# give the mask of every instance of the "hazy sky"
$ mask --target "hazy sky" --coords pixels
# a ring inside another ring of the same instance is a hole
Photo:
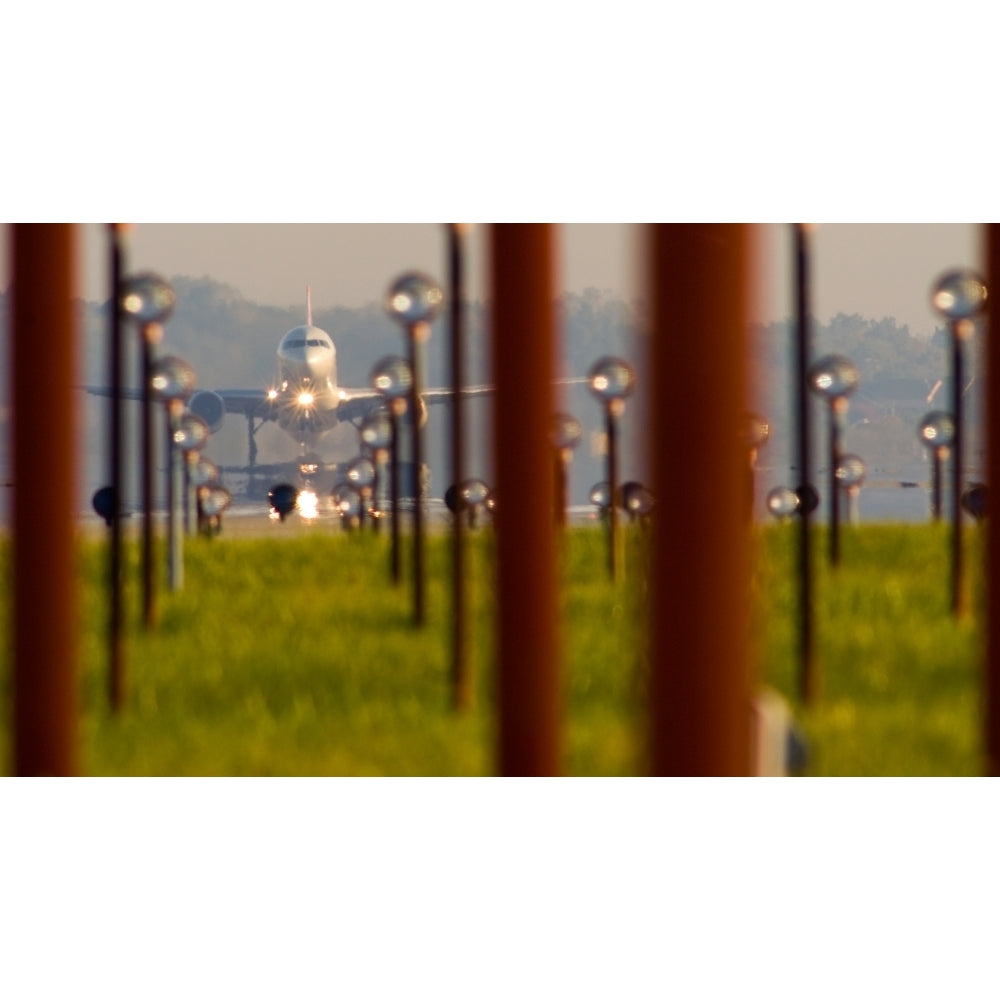
[[[415,267],[444,279],[445,245],[442,227],[436,224],[243,224],[138,224],[128,235],[129,270],[152,269],[166,275],[208,276],[231,285],[253,302],[282,306],[303,303],[308,283],[315,307],[354,306],[379,300],[388,284],[401,271]],[[919,335],[932,332],[936,321],[928,303],[928,288],[939,273],[953,266],[981,267],[979,227],[959,224],[831,224],[817,225],[813,237],[814,312],[823,322],[839,311],[875,319],[891,315]],[[567,224],[558,229],[558,257],[562,288],[578,292],[591,285],[630,299],[642,293],[643,226],[611,224]],[[790,237],[787,225],[768,224],[755,227],[762,273],[756,318],[779,319],[791,314]],[[91,301],[107,298],[104,237],[100,225],[81,226],[81,290]],[[485,294],[486,228],[476,225],[469,238],[470,293],[474,298]]]

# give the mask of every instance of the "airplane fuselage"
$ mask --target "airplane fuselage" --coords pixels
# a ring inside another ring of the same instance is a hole
[[[268,397],[277,409],[276,423],[297,441],[303,454],[314,451],[320,438],[338,423],[337,410],[342,398],[337,385],[336,349],[329,335],[320,328],[308,324],[294,328],[284,335],[277,349],[278,383],[269,390]]]

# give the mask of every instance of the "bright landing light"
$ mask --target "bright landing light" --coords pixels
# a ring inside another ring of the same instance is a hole
[[[310,392],[301,392],[297,398],[298,404],[303,407],[308,407],[312,405],[314,401],[314,395]]]
[[[315,519],[318,515],[318,498],[316,493],[311,490],[303,490],[298,493],[297,506],[298,510],[301,517],[308,520]]]

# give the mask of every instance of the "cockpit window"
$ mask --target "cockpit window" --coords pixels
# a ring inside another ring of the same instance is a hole
[[[314,347],[323,347],[330,348],[329,342],[321,339],[296,339],[287,341],[285,345],[286,349],[303,348],[307,346]]]

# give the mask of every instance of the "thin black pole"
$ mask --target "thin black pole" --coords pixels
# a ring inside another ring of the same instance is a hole
[[[964,380],[963,361],[960,331],[957,322],[952,322],[951,327],[953,384],[952,389],[952,403],[954,426],[952,461],[952,535],[951,543],[952,568],[952,611],[958,617],[963,616],[966,610],[963,592],[963,560],[961,522],[961,496],[963,449],[962,385]]]
[[[831,565],[835,567],[840,565],[840,491],[836,473],[841,454],[841,434],[843,418],[843,411],[846,401],[841,398],[831,400],[829,408],[830,430],[829,476],[830,512],[829,539],[829,556]]]
[[[143,624],[148,629],[155,627],[155,584],[153,564],[153,540],[152,517],[154,481],[153,403],[150,391],[153,366],[153,342],[155,337],[154,324],[146,324],[141,330],[141,346],[142,448],[141,463],[143,514],[142,563]]]
[[[617,506],[618,480],[618,455],[616,402],[620,407],[621,400],[612,400],[606,404],[607,468],[607,477],[609,485],[608,560],[609,577],[613,580],[619,580],[622,572],[619,538],[620,530]]]
[[[818,696],[814,641],[811,552],[811,511],[805,501],[809,485],[811,425],[808,391],[808,376],[810,347],[809,324],[809,261],[807,232],[804,223],[793,226],[795,249],[796,347],[795,383],[793,393],[795,404],[795,425],[798,431],[797,444],[800,501],[805,505],[800,507],[798,552],[800,695],[805,703],[812,703]]]
[[[450,357],[452,396],[451,449],[452,480],[458,490],[464,481],[464,410],[461,393],[464,382],[464,288],[462,229],[460,224],[447,224],[448,243],[450,302]],[[452,520],[452,661],[453,705],[459,711],[470,707],[473,698],[472,679],[468,662],[466,643],[465,561],[464,517],[456,516]]]
[[[108,691],[110,707],[113,713],[120,712],[125,700],[127,667],[122,632],[123,612],[122,589],[122,521],[124,509],[122,392],[124,379],[123,370],[124,366],[120,290],[124,267],[119,224],[108,224],[110,250],[110,317],[109,362],[111,396],[110,411],[110,476],[113,508],[111,526],[109,561],[109,682]]]
[[[423,626],[425,619],[424,565],[423,493],[421,472],[423,455],[420,398],[421,377],[420,360],[420,345],[429,333],[429,327],[426,323],[420,322],[412,325],[408,331],[409,360],[412,377],[409,403],[412,437],[412,451],[414,496],[412,545],[413,551],[414,625]]]
[[[397,400],[392,400],[389,407],[390,433],[390,495],[391,517],[391,572],[393,584],[398,586],[400,582],[399,531],[399,444]]]
[[[932,517],[934,522],[939,522],[941,518],[942,505],[941,501],[942,485],[942,449],[936,447],[932,452]]]

